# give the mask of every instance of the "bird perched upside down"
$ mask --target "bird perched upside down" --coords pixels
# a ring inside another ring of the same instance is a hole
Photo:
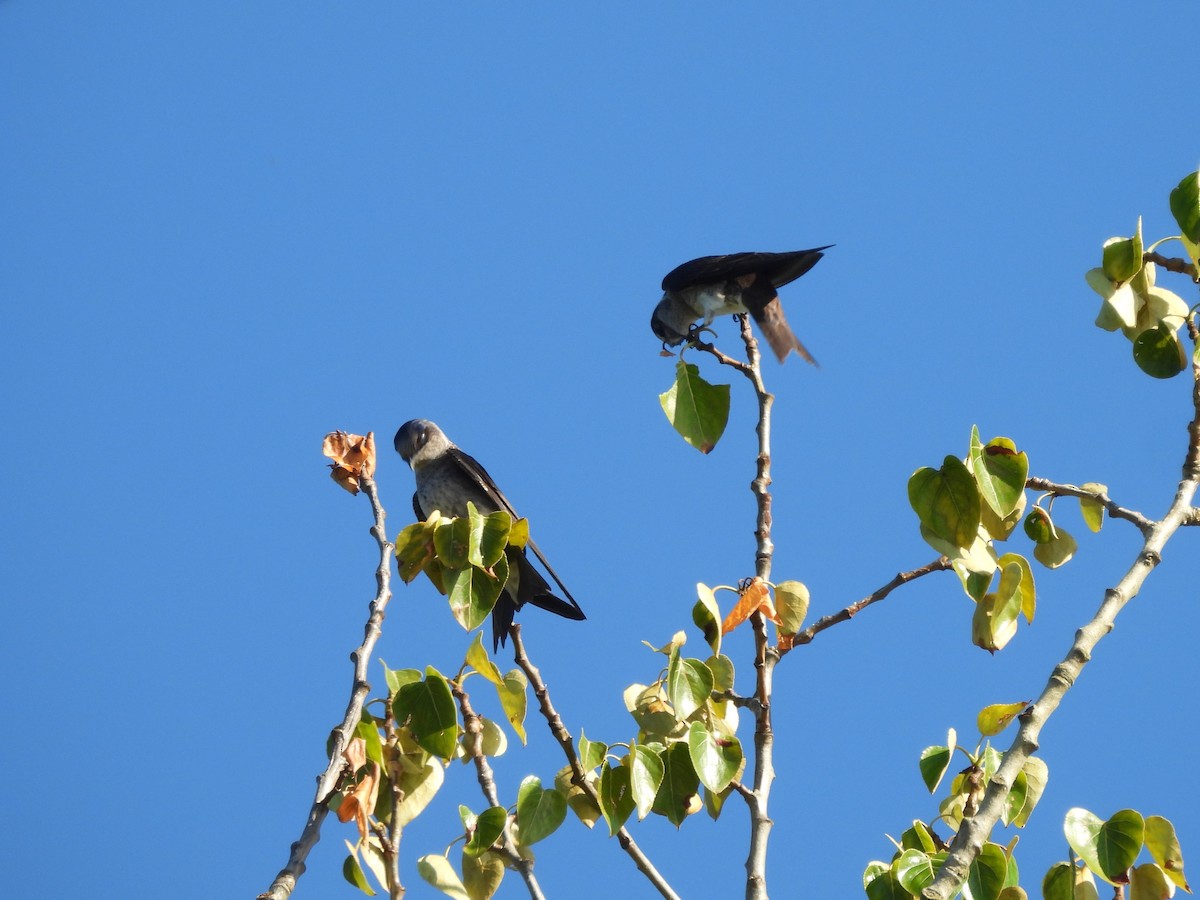
[[[652,315],[651,326],[656,336],[667,345],[676,346],[689,339],[699,318],[706,327],[719,315],[749,313],[757,323],[780,362],[793,350],[814,366],[816,362],[788,325],[776,289],[800,277],[813,267],[831,245],[811,249],[779,253],[749,252],[703,257],[686,262],[670,272],[662,281],[663,296]]]
[[[454,445],[435,424],[427,420],[414,419],[401,426],[394,439],[395,449],[414,472],[417,489],[413,497],[414,512],[423,522],[434,509],[449,517],[467,516],[467,503],[471,502],[484,515],[500,510],[508,512],[514,520],[520,517],[484,468],[473,458]],[[566,597],[565,601],[554,594],[549,584],[527,558],[525,550],[510,546],[506,552],[510,571],[508,580],[492,612],[493,643],[494,651],[504,644],[515,614],[522,606],[528,603],[569,619],[584,620],[585,615],[534,542],[530,539],[527,544]]]

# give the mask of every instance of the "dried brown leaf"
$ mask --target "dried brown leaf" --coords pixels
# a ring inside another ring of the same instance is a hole
[[[372,477],[375,471],[376,457],[373,432],[369,432],[366,436],[351,434],[339,430],[325,435],[322,451],[324,455],[332,459],[331,476],[341,487],[353,494],[359,493],[359,481],[361,477]]]
[[[762,612],[766,618],[779,625],[779,618],[772,601],[768,587],[761,579],[755,578],[741,593],[737,602],[725,619],[722,625],[722,634],[728,633],[740,625],[756,612]]]

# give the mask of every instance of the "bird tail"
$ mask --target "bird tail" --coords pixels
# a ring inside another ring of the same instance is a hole
[[[570,600],[564,600],[552,593],[550,586],[546,580],[521,551],[510,549],[509,554],[510,567],[515,566],[515,573],[510,574],[509,584],[501,594],[492,610],[492,623],[494,652],[504,646],[516,612],[527,603],[570,620],[584,620],[587,616],[564,588]],[[515,580],[516,600],[510,592]]]
[[[778,258],[774,263],[764,269],[764,273],[776,288],[781,287],[800,277],[809,271],[823,256],[823,251],[833,245],[806,250],[787,252],[775,254]]]

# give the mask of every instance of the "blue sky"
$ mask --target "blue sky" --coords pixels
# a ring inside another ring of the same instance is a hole
[[[1157,517],[1169,506],[1184,447],[1189,384],[1142,377],[1124,340],[1092,326],[1099,300],[1082,281],[1107,236],[1130,233],[1140,213],[1149,237],[1174,233],[1166,194],[1200,159],[1187,79],[1194,48],[1170,26],[1191,20],[1190,3],[1017,6],[915,4],[607,4],[597,10],[364,4],[38,3],[0,2],[0,277],[4,419],[17,454],[3,485],[6,614],[0,672],[11,827],[0,853],[0,894],[55,897],[86,876],[89,896],[250,897],[268,885],[302,826],[328,730],[340,716],[373,582],[369,507],[328,480],[319,444],[327,430],[375,431],[385,448],[403,420],[427,416],[492,471],[590,617],[581,624],[525,613],[525,636],[571,729],[614,742],[634,733],[620,691],[656,676],[660,661],[642,646],[689,627],[694,582],[731,583],[753,571],[753,398],[738,378],[728,436],[705,458],[674,436],[657,405],[673,374],[647,326],[663,273],[695,255],[837,245],[782,297],[792,324],[823,367],[767,366],[775,403],[775,576],[808,583],[816,616],[837,610],[935,555],[920,539],[904,486],[913,469],[964,452],[972,423],[1029,451],[1033,474],[1067,482],[1104,481],[1119,502]],[[953,726],[968,741],[979,706],[1032,697],[1140,546],[1134,529],[1112,522],[1093,537],[1064,500],[1056,517],[1081,540],[1077,559],[1057,573],[1038,569],[1039,618],[994,658],[969,644],[971,605],[950,575],[912,585],[785,659],[777,675],[778,766],[770,879],[777,896],[859,897],[862,866],[891,852],[884,837],[936,812],[917,775],[916,756]],[[1041,736],[1051,784],[1018,849],[1029,892],[1065,850],[1061,817],[1073,805],[1107,815],[1124,806],[1171,817],[1192,860],[1200,851],[1200,799],[1194,786],[1197,600],[1194,533],[1180,534]],[[746,816],[732,806],[720,823],[645,821],[633,833],[684,897],[740,895]],[[650,896],[617,844],[572,822],[539,847],[537,872],[551,897]],[[427,583],[398,588],[376,655],[393,665],[455,669],[468,641]],[[458,802],[484,806],[469,773],[456,767],[441,803],[404,834],[409,896],[430,896],[412,861],[453,839]],[[349,827],[329,825],[296,897],[354,896],[339,874]],[[497,763],[510,802],[524,773],[553,777],[562,756],[534,721],[530,747]],[[388,448],[377,475],[392,535],[410,521],[411,473]],[[749,639],[737,635],[730,652],[749,675]],[[736,350],[736,327],[722,323],[721,345]]]

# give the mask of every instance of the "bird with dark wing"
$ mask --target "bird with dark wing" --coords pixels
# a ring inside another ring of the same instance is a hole
[[[451,442],[435,424],[427,420],[414,419],[401,426],[394,439],[395,450],[414,472],[417,488],[413,498],[414,513],[423,522],[434,509],[449,517],[466,517],[468,500],[484,515],[500,510],[506,511],[516,520],[519,516],[482,465]],[[567,599],[556,596],[547,581],[528,559],[524,549],[509,547],[507,551],[510,571],[509,578],[492,611],[492,622],[494,651],[504,644],[516,612],[527,603],[569,619],[584,620],[586,616],[534,542],[529,540],[527,545]]]
[[[688,339],[696,322],[701,319],[706,327],[718,315],[750,313],[781,363],[792,350],[814,366],[815,360],[796,336],[787,322],[776,289],[804,275],[823,257],[823,251],[834,245],[817,248],[787,252],[747,252],[703,257],[686,262],[670,272],[662,281],[663,296],[652,314],[651,324],[654,334],[667,345],[676,346]]]

